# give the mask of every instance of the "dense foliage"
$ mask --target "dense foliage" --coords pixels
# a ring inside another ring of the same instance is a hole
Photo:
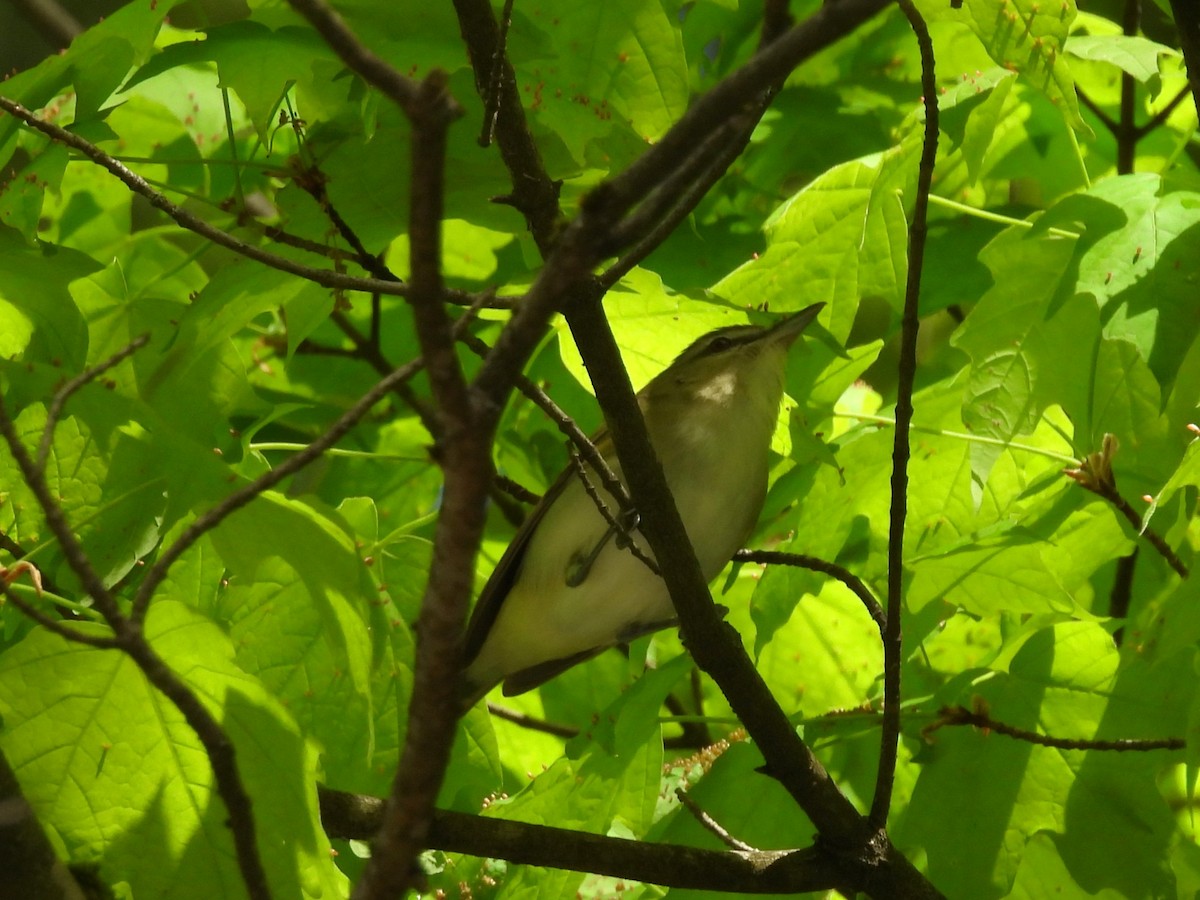
[[[1145,34],[1123,35],[1119,14],[1077,12],[1073,0],[922,0],[934,43],[941,128],[925,256],[904,552],[904,724],[889,830],[894,842],[948,897],[1192,897],[1200,887],[1194,786],[1200,766],[1200,594],[1179,572],[1196,557],[1200,375],[1200,179],[1193,103],[1168,6],[1146,8]],[[0,386],[7,415],[35,454],[56,387],[148,334],[147,343],[69,397],[48,445],[47,485],[103,583],[127,609],[147,568],[204,512],[323,433],[383,373],[421,354],[404,299],[340,290],[267,266],[184,228],[84,154],[84,143],[125,164],[189,214],[287,261],[361,276],[349,233],[402,280],[409,277],[410,124],[284,2],[214,3],[134,0],[0,91],[83,141],[73,147],[0,116]],[[794,71],[744,149],[687,220],[610,290],[603,304],[635,385],[643,384],[699,333],[824,301],[827,308],[793,359],[772,458],[772,489],[751,545],[838,562],[885,599],[897,346],[923,125],[918,48],[905,15],[891,7]],[[418,617],[441,494],[429,384],[418,374],[407,401],[391,394],[314,465],[259,496],[193,543],[154,591],[145,626],[150,644],[226,729],[252,802],[268,877],[277,897],[342,897],[361,868],[361,846],[329,841],[319,821],[315,784],[385,797],[406,735]],[[493,717],[482,704],[463,717],[438,806],[604,834],[722,849],[673,792],[679,786],[732,835],[760,849],[808,846],[816,829],[775,782],[711,681],[689,686],[691,661],[672,630],[599,657],[504,705],[581,732],[570,740]],[[244,897],[209,759],[179,710],[120,651],[66,640],[7,603],[0,607],[0,748],[60,854],[90,864],[119,897]],[[697,97],[753,55],[764,10],[753,0],[516,0],[506,41],[531,130],[569,221],[588,192],[653,146]],[[713,589],[782,707],[849,798],[869,807],[879,756],[882,663],[878,627],[842,582],[802,568],[748,563],[732,567]],[[440,67],[465,115],[450,128],[441,271],[466,296],[520,297],[543,263],[520,212],[494,200],[514,190],[499,151],[478,144],[485,113],[451,3],[339,1],[349,27],[386,61],[416,79]],[[8,448],[0,450],[0,556],[12,594],[87,636],[109,634]],[[429,851],[429,889],[483,896],[686,896],[692,892]],[[504,411],[493,453],[498,473],[541,493],[568,461],[558,427],[518,395]],[[602,422],[567,328],[555,323],[525,369],[587,432]],[[476,569],[480,585],[514,532],[514,500],[498,494]],[[1028,734],[939,724],[943,707],[960,707]],[[491,345],[510,314],[493,302],[469,328]],[[1126,753],[1087,742],[1167,738],[1180,747]],[[714,747],[663,749],[701,723]],[[1030,743],[1032,734],[1085,742],[1076,748]],[[39,596],[20,558],[37,566],[46,591]],[[797,20],[820,4],[797,0]]]

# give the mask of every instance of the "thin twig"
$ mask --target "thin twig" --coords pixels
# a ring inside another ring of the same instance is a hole
[[[614,239],[614,243],[630,244],[628,251],[600,275],[600,283],[606,289],[610,288],[654,251],[696,207],[744,150],[757,123],[773,95],[765,92],[753,113],[732,120],[721,141],[716,142],[717,149],[706,163],[688,174],[690,178],[683,181],[682,186],[673,185],[670,193],[664,195],[667,201],[639,223],[622,223],[626,230],[625,234]],[[739,120],[744,120],[740,127],[735,123]]]
[[[523,728],[569,739],[577,736],[579,732],[577,728],[550,722],[489,701],[487,707],[490,713],[494,716],[517,725]]]
[[[507,36],[512,16],[513,0],[505,0],[499,23],[499,34],[495,49],[492,55],[492,65],[484,98],[485,102],[484,117],[478,142],[481,147],[489,147],[492,141],[501,100],[501,80],[504,74],[507,46]]]
[[[49,616],[34,606],[26,602],[14,592],[4,580],[0,578],[0,594],[23,614],[43,627],[66,640],[100,649],[115,649],[121,647],[121,643],[114,637],[93,635],[72,628],[62,621]]]
[[[759,852],[756,848],[736,838],[705,811],[692,799],[682,787],[676,787],[675,795],[680,802],[704,828],[714,835],[723,843],[732,849],[747,852]]]
[[[548,258],[556,241],[562,216],[558,201],[561,182],[552,180],[548,174],[538,146],[529,127],[513,68],[507,57],[491,0],[454,0],[454,7],[473,70],[476,91],[486,104],[490,95],[495,95],[494,136],[504,163],[510,174],[512,190],[509,196],[495,200],[514,206],[524,218],[543,259]],[[492,72],[498,61],[501,71],[493,86]]]
[[[594,443],[579,427],[572,417],[558,406],[549,395],[524,375],[518,375],[515,380],[515,386],[525,397],[538,406],[569,440],[596,474],[606,491],[613,496],[622,510],[627,511],[632,509],[632,501],[624,484],[617,476]],[[480,357],[485,358],[495,350],[474,335],[465,332],[459,335],[459,340]]]
[[[613,514],[599,494],[588,473],[587,468],[578,450],[572,445],[568,451],[585,491],[609,526],[621,539],[617,545],[627,550],[656,575],[662,575],[655,561],[638,546],[629,528],[625,527]]]
[[[122,613],[115,598],[101,580],[66,518],[64,511],[52,494],[44,475],[25,448],[0,395],[0,430],[26,484],[37,500],[49,529],[56,539],[68,564],[113,632],[121,650],[131,658],[151,684],[177,707],[204,747],[214,774],[218,793],[225,804],[240,872],[251,900],[269,900],[271,895],[259,852],[252,805],[238,770],[233,744],[210,711],[147,642],[140,622],[135,622]]]
[[[354,277],[337,272],[305,266],[247,243],[208,223],[173,203],[153,187],[142,177],[85,139],[39,118],[16,101],[0,96],[0,108],[56,141],[74,149],[115,176],[133,192],[143,197],[155,208],[163,212],[182,227],[238,254],[273,268],[332,289],[354,290],[369,293],[374,292],[394,296],[406,296],[410,288],[405,284],[371,278]]]
[[[912,0],[897,0],[916,37],[921,59],[923,100],[926,119],[913,213],[908,236],[908,269],[900,339],[895,415],[896,419],[890,485],[887,615],[884,636],[884,708],[877,779],[869,817],[870,825],[881,833],[885,828],[891,804],[901,724],[902,618],[903,596],[903,539],[907,508],[908,468],[919,323],[919,300],[927,227],[928,200],[937,152],[939,121],[933,45],[925,22]]]
[[[733,558],[735,562],[748,562],[799,567],[829,575],[839,581],[858,597],[879,629],[882,637],[886,635],[886,615],[881,605],[863,581],[847,569],[837,564],[815,557],[787,552],[777,551],[743,549],[736,552]]]
[[[1106,129],[1111,132],[1114,136],[1119,132],[1119,124],[1106,112],[1078,85],[1076,85],[1076,91],[1078,98],[1083,105],[1087,108],[1099,119]]]
[[[494,485],[501,489],[507,494],[523,504],[535,505],[542,500],[541,496],[518,482],[506,476],[496,473],[493,478]]]
[[[349,68],[383,93],[412,118],[418,110],[420,86],[418,82],[405,76],[367,49],[349,29],[339,15],[321,0],[288,0],[289,4],[306,19]]]
[[[55,392],[47,411],[46,419],[36,455],[36,464],[39,470],[43,470],[52,444],[55,429],[66,403],[73,394],[105,372],[111,369],[145,345],[149,339],[148,333],[135,338],[103,362],[85,370],[67,382]]]
[[[1136,135],[1139,140],[1166,122],[1177,106],[1191,94],[1192,89],[1190,84],[1183,87],[1166,105],[1144,124],[1136,129]]]
[[[1161,535],[1143,523],[1142,517],[1120,493],[1116,485],[1112,464],[1113,459],[1120,446],[1114,434],[1104,434],[1101,449],[1090,453],[1075,466],[1065,469],[1063,473],[1087,490],[1103,498],[1125,517],[1137,533],[1146,539],[1181,577],[1186,578],[1189,574],[1188,568]]]
[[[133,601],[131,616],[134,621],[141,621],[156,589],[176,560],[201,537],[229,516],[286,478],[304,468],[334,444],[362,419],[376,403],[393,390],[396,383],[412,377],[420,370],[420,360],[416,360],[395,370],[372,387],[327,430],[301,451],[231,494],[194,520],[169,547],[164,550],[146,572]]]
[[[938,713],[938,719],[923,729],[922,734],[927,737],[933,732],[943,727],[970,725],[986,731],[993,731],[1024,742],[1066,750],[1087,750],[1129,752],[1144,752],[1158,750],[1181,750],[1186,748],[1187,742],[1181,738],[1149,739],[1121,739],[1109,740],[1060,738],[1041,734],[1009,725],[991,718],[985,710],[973,711],[961,706],[941,708]]]

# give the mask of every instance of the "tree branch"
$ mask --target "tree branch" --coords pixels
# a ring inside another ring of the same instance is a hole
[[[502,158],[511,175],[512,193],[504,199],[522,214],[544,260],[548,258],[556,240],[562,215],[558,201],[561,182],[551,181],[527,123],[514,70],[505,53],[504,39],[489,0],[453,0],[460,30],[473,68],[476,88],[488,107],[494,104],[494,132]]]
[[[78,35],[82,33],[83,27],[75,17],[55,0],[9,0],[39,32],[46,41],[57,50],[66,49]]]
[[[409,114],[413,124],[410,227],[411,302],[416,329],[439,412],[445,485],[434,539],[433,556],[416,629],[419,635],[405,742],[382,822],[373,843],[373,854],[353,895],[360,900],[384,900],[405,895],[420,877],[415,858],[427,845],[434,804],[447,768],[459,712],[458,691],[462,661],[462,637],[474,580],[474,559],[481,541],[492,466],[490,454],[492,430],[478,427],[475,405],[456,355],[453,324],[442,303],[441,238],[447,130],[462,111],[447,91],[447,77],[437,69],[424,80]]]
[[[600,874],[673,887],[744,893],[795,893],[826,890],[840,886],[840,872],[816,849],[784,851],[716,852],[669,844],[647,843],[507,820],[436,810],[428,838],[431,847],[475,856],[501,858],[517,863]],[[322,821],[331,837],[364,840],[377,830],[384,802],[376,798],[322,788],[318,789]]]
[[[91,564],[40,470],[22,444],[3,400],[0,396],[0,430],[25,482],[38,501],[49,529],[58,542],[69,565],[114,633],[117,644],[135,663],[149,682],[178,708],[203,745],[212,767],[219,795],[226,806],[240,873],[251,900],[268,900],[271,896],[258,848],[252,805],[237,768],[235,750],[221,726],[196,695],[166,664],[146,640],[140,623],[125,616]]]
[[[884,704],[880,762],[869,820],[874,829],[884,830],[890,808],[900,733],[902,650],[903,569],[903,538],[906,519],[910,428],[913,415],[912,401],[917,363],[917,345],[919,325],[919,300],[927,226],[928,200],[936,157],[939,133],[936,80],[932,42],[924,20],[912,0],[898,0],[915,33],[921,57],[923,101],[925,108],[925,130],[912,221],[909,228],[907,281],[902,319],[897,377],[896,426],[894,438],[890,486],[891,500],[889,519],[887,617],[884,637]]]
[[[568,320],[602,408],[637,509],[643,513],[643,532],[654,552],[679,617],[684,641],[700,666],[715,680],[763,754],[767,771],[787,789],[822,833],[820,845],[843,872],[838,882],[880,896],[907,897],[941,896],[890,843],[882,832],[872,833],[867,823],[839,790],[781,710],[745,652],[739,636],[719,616],[651,444],[618,349],[599,303],[573,305],[568,311]]]
[[[886,614],[877,599],[862,580],[844,567],[815,557],[787,552],[743,549],[736,552],[733,557],[734,561],[784,565],[803,568],[829,575],[839,581],[858,597],[879,629],[882,638],[886,632]]]
[[[389,98],[412,119],[420,111],[420,87],[417,82],[401,74],[369,50],[349,29],[339,15],[321,0],[288,0],[289,4],[306,19],[350,69]]]
[[[1182,738],[1148,739],[1121,739],[1109,740],[1060,738],[1041,734],[1012,726],[991,718],[984,704],[977,702],[975,711],[959,706],[941,708],[935,721],[922,730],[922,734],[926,736],[943,727],[970,725],[988,732],[993,731],[1027,743],[1068,750],[1131,752],[1145,752],[1157,750],[1184,750],[1188,743]]]
[[[1192,0],[1170,0],[1171,11],[1178,31],[1193,100],[1196,106],[1198,118],[1200,115],[1200,7]]]
[[[306,266],[251,245],[212,225],[174,204],[141,177],[85,139],[38,117],[18,103],[0,95],[0,108],[56,141],[74,149],[115,176],[133,192],[145,198],[152,206],[166,214],[180,226],[238,254],[273,268],[332,289],[350,290],[394,296],[407,296],[409,289],[406,284],[375,278],[354,277],[333,271]],[[448,298],[462,305],[470,305],[472,299],[466,292],[447,290]]]

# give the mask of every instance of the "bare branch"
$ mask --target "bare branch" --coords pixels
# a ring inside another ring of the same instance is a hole
[[[759,852],[757,849],[736,838],[706,812],[681,787],[675,789],[675,795],[681,803],[705,829],[716,836],[723,843],[733,849],[748,852]]]
[[[595,873],[673,887],[744,893],[796,893],[825,890],[844,884],[843,873],[819,850],[713,852],[684,846],[618,839],[558,828],[436,810],[428,838],[431,847],[482,857],[504,858],[515,863]],[[383,814],[384,800],[319,788],[322,821],[331,837],[365,840],[376,831]]]
[[[182,227],[238,254],[276,269],[333,289],[351,290],[395,296],[407,296],[409,289],[405,284],[373,278],[360,278],[328,270],[309,267],[261,249],[213,226],[173,203],[141,177],[85,139],[37,116],[13,100],[0,96],[0,108],[56,141],[74,149],[115,176],[133,192],[143,197],[154,207],[162,211]],[[470,295],[460,292],[449,292],[449,298],[463,305],[471,303]]]
[[[417,82],[403,75],[370,51],[349,29],[339,15],[321,0],[288,0],[293,9],[304,16],[349,68],[389,98],[411,118],[419,111],[419,86]]]
[[[1112,740],[1060,738],[1041,734],[1009,725],[991,718],[986,709],[986,705],[976,701],[977,709],[973,711],[961,706],[941,708],[935,721],[923,729],[922,733],[926,738],[941,727],[970,725],[988,732],[993,731],[1023,742],[1068,750],[1131,752],[1145,752],[1157,750],[1184,750],[1187,744],[1183,738],[1145,739],[1118,739]]]
[[[43,627],[66,640],[100,649],[115,649],[121,646],[118,640],[110,636],[92,635],[72,628],[59,619],[55,619],[28,603],[11,590],[9,585],[4,579],[0,579],[0,593],[27,617],[36,622]]]
[[[439,453],[445,475],[445,486],[434,539],[433,555],[417,628],[421,638],[417,648],[406,738],[371,858],[353,895],[360,900],[381,900],[405,895],[419,878],[416,857],[426,846],[436,798],[447,767],[459,713],[458,688],[462,662],[462,636],[474,580],[474,559],[482,537],[485,502],[491,482],[491,428],[478,428],[475,402],[467,385],[456,353],[454,328],[442,302],[441,235],[447,130],[461,110],[447,91],[447,76],[436,70],[423,81],[409,113],[413,123],[410,228],[411,303],[417,334],[438,408],[442,432]]]
[[[39,470],[44,468],[52,444],[55,429],[66,403],[75,392],[134,353],[148,342],[150,336],[143,334],[134,339],[110,357],[97,365],[85,370],[70,380],[56,391],[48,408],[46,420],[36,456],[36,465]]]
[[[576,447],[569,447],[570,456],[585,491],[609,526],[611,533],[618,535],[618,546],[626,549],[656,575],[661,575],[656,562],[638,546],[631,533],[636,527],[637,514],[632,514],[635,522],[632,526],[622,522],[617,519],[600,496],[592,482],[582,458]],[[579,581],[568,580],[568,585],[579,584],[586,575],[586,570],[578,576]],[[592,552],[597,553],[604,543],[603,539],[601,544]]]
[[[1178,105],[1190,95],[1193,87],[1189,84],[1183,87],[1170,101],[1149,120],[1137,129],[1137,136],[1139,140],[1166,122]]]
[[[487,101],[494,95],[496,106],[494,132],[502,158],[511,175],[512,193],[501,201],[510,204],[523,215],[543,258],[548,258],[554,245],[562,216],[558,202],[560,183],[553,181],[547,173],[539,150],[528,127],[514,71],[506,55],[501,31],[489,0],[453,0],[460,28],[472,64],[477,92]],[[493,85],[492,72],[498,65],[500,74]]]
[[[897,370],[896,430],[894,437],[890,485],[891,499],[889,518],[887,614],[884,635],[884,709],[878,774],[869,819],[871,826],[881,832],[885,828],[891,803],[899,741],[901,704],[903,575],[903,540],[907,509],[908,468],[919,323],[919,301],[927,228],[928,200],[938,148],[939,120],[933,45],[925,22],[912,0],[897,0],[915,34],[921,57],[921,80],[925,113],[925,129],[913,213],[908,236],[908,267]]]
[[[75,17],[55,0],[9,0],[13,5],[34,25],[50,45],[59,50],[69,47],[75,37],[82,33],[83,27]]]
[[[543,720],[504,706],[488,701],[487,706],[490,713],[494,716],[527,729],[569,739],[578,735],[579,730],[571,726],[561,725]]]
[[[1064,470],[1065,474],[1085,489],[1105,499],[1132,525],[1136,532],[1146,539],[1167,562],[1175,572],[1185,579],[1189,574],[1188,568],[1161,535],[1143,523],[1141,516],[1117,489],[1112,461],[1119,448],[1119,443],[1114,434],[1105,434],[1099,451],[1092,452],[1075,467]]]
[[[1197,115],[1200,116],[1200,8],[1190,0],[1170,0],[1170,6],[1179,36],[1192,97],[1197,109]]]
[[[734,561],[785,565],[808,569],[829,575],[839,581],[858,597],[879,629],[882,638],[886,629],[886,615],[881,605],[863,581],[847,569],[839,565],[815,557],[787,552],[759,550],[739,550],[733,557]]]

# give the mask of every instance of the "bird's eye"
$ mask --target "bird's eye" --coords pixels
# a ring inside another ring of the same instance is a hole
[[[722,352],[733,346],[734,342],[730,337],[724,336],[719,336],[712,340],[707,349],[707,353],[715,353]]]

